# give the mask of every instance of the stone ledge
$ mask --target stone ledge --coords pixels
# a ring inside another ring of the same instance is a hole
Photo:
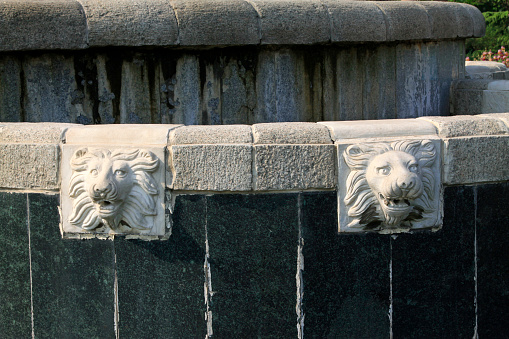
[[[491,113],[504,113],[509,111],[509,80],[471,79],[473,80],[461,80],[453,84],[452,88],[453,92],[452,97],[452,113],[460,115],[469,115]]]
[[[337,42],[379,42],[423,40],[460,39],[483,36],[485,30],[484,17],[475,7],[457,3],[375,2],[325,0],[238,0],[232,1],[220,0],[121,0],[112,2],[96,0],[8,0],[0,3],[0,38],[2,51],[57,49],[85,49],[90,47],[113,46],[206,46],[311,44]]]
[[[167,170],[166,187],[179,191],[246,192],[281,191],[336,189],[337,184],[339,148],[348,144],[396,142],[402,140],[435,140],[442,150],[442,176],[444,185],[470,184],[501,181],[508,181],[507,164],[509,129],[509,113],[474,116],[430,117],[414,119],[309,123],[282,123],[246,125],[194,126],[170,125],[94,125],[90,126],[50,123],[37,124],[27,123],[4,123],[0,125],[0,160],[4,169],[0,178],[0,188],[8,190],[59,190],[63,170],[61,148],[68,158],[80,148],[86,147],[108,149],[149,149],[163,161]]]

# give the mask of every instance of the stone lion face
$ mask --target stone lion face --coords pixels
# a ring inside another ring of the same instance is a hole
[[[85,181],[85,188],[93,202],[98,215],[103,219],[111,217],[120,211],[134,185],[133,177],[133,173],[126,161],[120,160],[114,160],[107,158],[94,158],[88,163]]]
[[[389,226],[396,226],[410,214],[413,209],[411,202],[421,196],[423,192],[423,185],[418,161],[415,157],[407,153],[399,151],[390,151],[385,153],[375,156],[369,164],[366,171],[366,179],[368,184],[379,203],[385,217],[385,223]]]
[[[156,202],[158,194],[158,185],[153,176],[158,167],[159,161],[152,152],[137,149],[112,151],[108,150],[83,148],[76,151],[71,160],[71,167],[73,172],[70,182],[69,194],[73,204],[73,210],[69,220],[70,224],[88,230],[94,229],[104,225],[106,229],[116,230],[128,228],[128,232],[151,229],[153,225],[153,217],[157,215],[156,208]]]

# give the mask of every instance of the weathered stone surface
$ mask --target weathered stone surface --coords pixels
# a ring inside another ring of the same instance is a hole
[[[330,39],[330,21],[329,16],[324,6],[319,2],[308,0],[281,0],[277,1],[269,0],[258,0],[251,2],[259,14],[261,23],[261,44],[308,44],[328,42]]]
[[[254,179],[254,188],[259,191],[270,190],[288,190],[295,189],[326,188],[334,188],[335,182],[335,147],[332,145],[254,145],[254,171],[256,176]]]
[[[320,122],[318,123],[326,126],[330,129],[333,140],[338,141],[346,139],[377,138],[384,137],[384,138],[410,136],[427,135],[436,135],[436,130],[433,124],[422,120],[410,119],[392,119],[390,120],[371,120],[348,121],[326,122]]]
[[[497,91],[487,90],[483,92],[483,105],[481,113],[503,113],[509,111],[509,91]]]
[[[483,109],[483,90],[455,90],[453,93],[453,98],[452,100],[453,104],[452,113],[456,115],[473,115],[482,113]]]
[[[0,57],[0,82],[0,121],[9,122],[14,122],[21,121],[22,114],[21,97],[22,90],[21,83],[21,63],[19,59],[14,56],[8,55]]]
[[[428,13],[431,26],[431,37],[434,39],[446,38],[456,36],[458,35],[458,29],[460,26],[458,20],[457,13],[464,10],[452,3],[434,2],[423,2],[418,4],[424,7]]]
[[[4,51],[38,49],[77,49],[86,48],[87,26],[85,14],[78,1],[72,0],[26,0],[22,1],[12,0],[4,0],[0,6],[0,50]]]
[[[331,17],[331,42],[352,41],[386,41],[386,24],[384,14],[376,4],[371,2],[352,2],[342,1],[326,0],[322,2],[326,7]]]
[[[176,190],[194,190],[217,191],[244,191],[251,190],[252,186],[252,145],[238,144],[236,145],[175,145],[170,147],[171,163],[171,167],[173,175],[173,182],[169,186]]]
[[[166,145],[168,140],[168,136],[171,130],[182,125],[160,124],[161,125],[152,124],[154,125],[117,124],[112,125],[101,125],[79,126],[72,128],[67,131],[65,136],[66,144],[105,145],[103,144],[116,145]]]
[[[507,154],[509,154],[509,136],[492,136],[490,137],[464,137],[445,139],[444,171],[444,183],[451,185],[501,181],[506,181],[509,175],[509,170],[507,158]]]
[[[177,43],[178,28],[174,12],[167,0],[119,0],[113,1],[91,0],[80,0],[86,14],[88,22],[88,37],[90,46],[137,46],[156,45],[160,46],[173,45]]]
[[[58,164],[59,166],[59,150],[58,145],[48,144],[0,144],[0,181],[0,187],[4,188],[25,189],[48,190],[58,189],[59,185]]]
[[[196,125],[202,123],[202,115],[200,110],[201,102],[200,60],[197,56],[185,54],[177,60],[173,97],[168,98],[174,107],[172,113],[172,122],[177,123],[182,123],[186,125]]]
[[[199,0],[169,0],[172,5],[178,19],[179,37],[179,44],[187,46],[199,45],[218,46],[216,45],[260,44],[260,31],[258,14],[248,1],[240,0],[211,0],[207,1]]]
[[[509,129],[509,113],[493,113],[491,114],[483,114],[483,117],[492,117],[501,120]]]
[[[471,75],[471,74],[480,73],[491,73],[501,71],[506,71],[507,67],[502,63],[491,61],[466,61],[465,64],[466,72]]]
[[[427,117],[419,118],[419,120],[424,120],[433,123],[437,128],[439,136],[443,138],[448,138],[466,136],[495,135],[507,134],[507,128],[502,121],[491,117],[479,116],[454,116],[452,117]]]
[[[332,143],[329,131],[326,126],[313,123],[308,123],[297,122],[293,123],[275,123],[259,124],[253,125],[253,136],[255,144],[330,144]]]
[[[202,125],[200,126],[186,126],[175,129],[170,133],[169,144],[174,145],[199,144],[232,144],[251,143],[253,138],[252,137],[251,126],[243,125],[226,125],[212,126]]]
[[[462,6],[466,12],[470,15],[472,22],[472,31],[471,35],[466,35],[469,37],[482,37],[485,35],[486,31],[485,21],[484,17],[478,8],[477,8],[473,6],[461,3],[457,4],[461,6]]]
[[[59,144],[63,139],[65,131],[69,128],[78,126],[80,125],[55,123],[0,123],[0,143],[44,144],[46,143]]]
[[[387,41],[401,41],[415,39],[427,39],[432,38],[432,27],[427,13],[425,9],[415,3],[409,2],[378,2],[377,4],[384,13],[386,17],[387,27]]]
[[[470,79],[466,80],[459,80],[454,83],[455,88],[458,90],[486,90],[491,84],[495,82],[495,81],[487,79]]]

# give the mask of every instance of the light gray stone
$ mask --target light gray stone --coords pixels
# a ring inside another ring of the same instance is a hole
[[[90,46],[145,46],[150,45],[165,46],[176,45],[177,41],[178,29],[175,14],[167,0],[117,0],[113,1],[93,0],[80,0],[86,14],[88,22],[88,36]]]
[[[319,2],[311,0],[252,0],[250,2],[258,12],[261,19],[261,30],[262,34],[261,41],[262,44],[302,44],[325,43],[330,41],[330,18],[324,6]]]
[[[439,136],[443,138],[448,138],[469,136],[494,135],[507,134],[507,128],[501,120],[486,116],[453,116],[451,117],[424,117],[417,119],[428,121],[434,124],[438,131]]]
[[[387,120],[371,120],[343,121],[321,122],[317,124],[325,125],[330,129],[332,138],[336,142],[343,140],[352,139],[387,138],[414,136],[434,136],[437,134],[436,129],[432,123],[418,119],[389,119]]]
[[[331,17],[332,23],[331,41],[335,42],[350,41],[348,42],[361,41],[386,41],[386,24],[384,14],[376,4],[371,2],[354,2],[344,1],[324,0],[322,2],[326,7]]]
[[[509,129],[509,113],[492,113],[490,114],[484,114],[481,116],[486,117],[490,117],[495,118],[501,120]]]
[[[231,144],[252,143],[253,138],[252,136],[251,127],[246,125],[222,125],[212,126],[202,125],[200,126],[186,126],[175,129],[170,133],[169,144],[172,145],[200,144]]]
[[[87,24],[84,11],[78,1],[74,0],[4,0],[0,5],[0,50],[5,51],[37,49],[81,49],[87,47]]]
[[[432,25],[429,19],[428,14],[425,8],[413,2],[401,2],[391,1],[389,2],[377,2],[377,4],[384,13],[386,17],[387,27],[387,41],[400,41],[411,40],[430,39],[432,36]]]
[[[258,15],[256,11],[247,1],[241,0],[211,0],[207,1],[199,0],[170,0],[178,19],[179,31],[179,44],[187,46],[201,45],[206,46],[241,45],[260,44],[260,25]]]
[[[57,144],[61,143],[68,128],[81,126],[79,125],[55,123],[0,123],[0,143],[40,144]]]
[[[171,167],[173,175],[173,179],[170,188],[177,190],[222,191],[248,191],[252,189],[252,145],[238,144],[236,145],[176,145],[169,147],[171,160]]]
[[[291,123],[269,123],[253,125],[253,132],[254,144],[333,144],[327,127],[325,126],[313,123],[295,122]]]
[[[502,113],[509,112],[509,91],[504,91],[484,90],[483,93],[483,104],[481,113]]]
[[[506,181],[509,176],[508,156],[509,152],[509,136],[491,136],[489,137],[464,137],[447,139],[444,141],[445,145],[444,170],[444,183],[448,185],[460,185],[487,182]]]
[[[52,144],[0,144],[0,181],[0,187],[8,189],[41,190],[54,190],[59,188],[59,165],[59,149],[58,145]]]
[[[467,73],[471,75],[471,74],[480,73],[492,73],[500,71],[506,71],[507,67],[502,63],[490,61],[466,61],[465,64],[465,68]]]
[[[254,182],[255,190],[261,191],[272,190],[291,190],[335,188],[335,149],[334,145],[255,145],[254,168],[255,175]]]

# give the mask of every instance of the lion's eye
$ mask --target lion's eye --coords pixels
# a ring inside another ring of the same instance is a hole
[[[408,169],[409,169],[409,171],[413,172],[417,172],[418,170],[418,166],[415,164],[411,164]]]
[[[98,175],[98,173],[97,169],[92,169],[90,172],[91,175],[96,176]]]
[[[119,177],[124,177],[126,175],[126,171],[122,170],[118,169],[120,170],[116,170],[115,173],[115,175]]]
[[[377,174],[386,176],[390,174],[390,168],[388,167],[379,167],[381,168],[377,168]]]

